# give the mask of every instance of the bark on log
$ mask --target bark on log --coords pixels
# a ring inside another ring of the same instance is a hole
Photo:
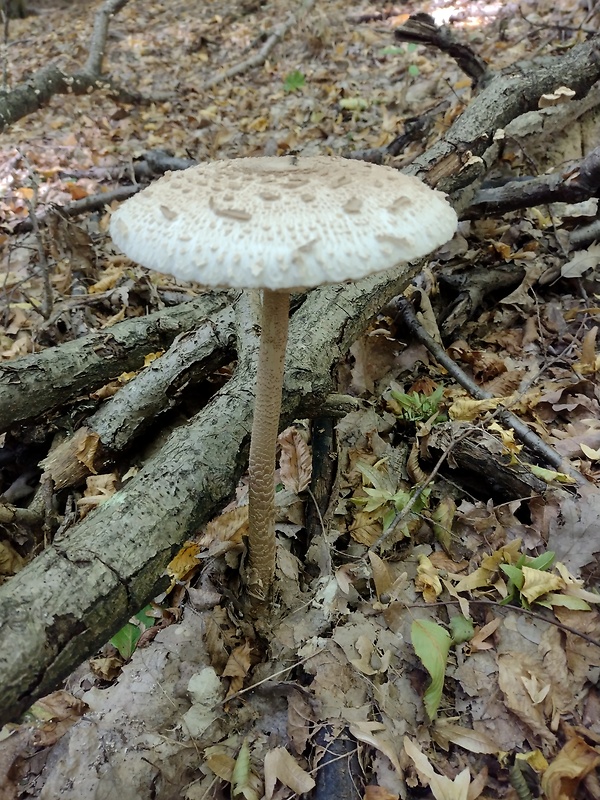
[[[93,391],[122,372],[139,369],[143,363],[144,355],[168,347],[177,335],[196,328],[206,317],[224,307],[232,294],[211,292],[185,304],[119,323],[110,328],[35,354],[22,357],[0,365],[0,430],[5,430],[13,424],[33,418],[65,403],[82,393]]]
[[[461,476],[461,484],[472,489],[477,495],[486,499],[491,495],[502,500],[512,500],[516,497],[529,497],[535,494],[543,496],[547,489],[547,484],[535,476],[527,466],[513,460],[500,440],[488,432],[476,426],[463,423],[450,422],[435,426],[426,442],[426,449],[431,461],[435,463],[442,453],[449,452],[449,457],[442,470],[442,474],[452,474],[452,470],[459,469]]]
[[[228,307],[209,317],[202,326],[179,337],[169,350],[124,386],[98,409],[75,434],[56,447],[40,464],[52,479],[56,490],[79,484],[90,474],[99,472],[163,413],[177,404],[178,396],[189,383],[197,383],[219,367],[235,358],[233,308]],[[80,457],[83,449],[86,457]]]
[[[126,486],[45,551],[0,590],[0,725],[24,711],[35,699],[52,690],[80,662],[99,648],[128,618],[165,587],[164,568],[191,531],[210,519],[232,494],[246,463],[251,425],[254,375],[246,358],[234,377],[193,420],[175,431],[166,444]],[[350,285],[327,287],[312,293],[291,320],[281,428],[299,416],[313,415],[334,387],[333,368],[373,314],[406,286],[419,268],[405,266]],[[250,320],[246,334],[249,340],[255,337]]]
[[[478,95],[451,127],[446,135],[413,162],[405,171],[410,174],[426,175],[429,183],[446,192],[455,192],[469,186],[474,192],[477,180],[482,178],[498,151],[494,138],[495,133],[526,112],[537,111],[540,95],[552,92],[558,85],[566,84],[575,91],[578,98],[585,96],[600,78],[600,34],[582,44],[574,47],[561,57],[546,57],[527,62],[519,62],[506,71],[494,76],[483,91]],[[466,196],[460,204],[464,207],[469,204]],[[473,161],[473,156],[482,158],[481,163]]]

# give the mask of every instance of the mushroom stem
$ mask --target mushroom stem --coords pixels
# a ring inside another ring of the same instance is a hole
[[[275,462],[280,413],[288,328],[290,292],[264,289],[262,300],[262,328],[259,351],[257,379],[249,461],[249,559],[248,580],[249,592],[262,600],[268,596],[275,570]]]

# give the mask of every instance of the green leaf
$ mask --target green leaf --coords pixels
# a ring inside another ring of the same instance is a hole
[[[138,612],[135,616],[143,625],[143,631],[151,627],[156,624],[157,620],[155,616],[147,614],[150,611],[152,611],[152,606],[153,605],[149,604]]]
[[[110,641],[124,659],[129,660],[135,650],[138,641],[141,635],[141,631],[139,627],[131,623],[127,623],[121,630],[110,639]]]
[[[450,618],[450,628],[453,644],[459,644],[471,640],[474,635],[474,627],[472,622],[462,615],[455,615]]]
[[[392,45],[380,49],[378,52],[379,57],[380,56],[395,55],[399,55],[405,52],[403,47],[400,47]]]
[[[417,77],[420,73],[419,67],[415,64],[411,64],[408,69],[408,71],[409,75],[413,77]]]
[[[393,522],[396,517],[396,512],[394,507],[390,507],[385,513],[382,520],[383,530],[385,533],[389,528]]]
[[[591,609],[590,605],[584,600],[580,598],[558,593],[548,593],[545,597],[545,602],[538,601],[538,605],[544,605],[548,607],[557,606],[564,607],[573,610],[590,611]]]
[[[356,468],[371,485],[379,490],[384,490],[388,488],[386,484],[390,481],[385,480],[387,476],[375,467],[365,462],[357,462]]]
[[[348,98],[342,98],[339,102],[340,107],[346,110],[357,111],[363,110],[367,108],[369,104],[367,100],[361,97],[350,97]]]
[[[517,566],[505,564],[501,564],[500,569],[506,574],[516,587],[520,590],[523,586],[524,582],[524,578],[522,570],[517,567]]]
[[[411,626],[412,643],[416,654],[431,677],[431,683],[424,695],[424,703],[429,719],[433,720],[437,713],[441,699],[447,658],[452,639],[447,631],[439,625],[428,619],[416,619]]]
[[[553,562],[555,557],[555,553],[553,551],[549,551],[529,560],[525,566],[542,571],[547,570],[551,566]]]
[[[255,800],[257,797],[256,792],[251,782],[250,755],[250,751],[247,740],[244,740],[237,757],[233,770],[231,780],[231,793],[234,798],[241,794],[247,800]]]
[[[294,70],[286,75],[283,84],[284,90],[289,92],[294,91],[301,88],[305,85],[306,80],[304,74],[298,70]]]
[[[396,414],[402,419],[409,421],[413,421],[426,420],[439,413],[439,409],[444,393],[444,387],[440,386],[429,396],[415,392],[407,394],[392,389],[389,394],[392,399],[400,408]]]
[[[115,646],[124,660],[129,660],[135,650],[142,632],[156,624],[156,617],[148,615],[148,611],[152,610],[152,605],[149,604],[133,616],[133,619],[138,619],[142,626],[129,622],[116,634],[109,641]]]

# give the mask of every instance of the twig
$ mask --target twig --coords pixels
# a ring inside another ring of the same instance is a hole
[[[96,12],[94,22],[93,32],[91,37],[88,57],[84,69],[85,72],[98,77],[102,74],[104,57],[109,24],[111,17],[116,14],[127,4],[128,0],[107,0]]]
[[[495,399],[492,394],[482,389],[450,358],[446,352],[427,332],[417,319],[412,305],[408,299],[402,296],[397,301],[397,306],[404,322],[410,331],[429,351],[434,357],[456,380],[464,388],[475,398],[480,400]],[[565,461],[559,453],[546,443],[515,415],[502,406],[498,406],[495,413],[502,422],[513,429],[517,437],[528,447],[553,467],[572,478],[580,486],[588,485],[588,482],[582,474]]]
[[[285,22],[278,26],[268,38],[261,49],[257,53],[245,60],[231,67],[224,72],[215,75],[204,82],[201,87],[201,91],[205,91],[229,79],[256,67],[264,63],[270,53],[279,42],[300,19],[315,5],[316,0],[306,0],[296,15],[291,14]]]
[[[406,42],[430,45],[446,53],[454,59],[460,68],[473,82],[474,86],[481,87],[491,80],[493,73],[484,60],[467,45],[458,42],[450,29],[437,26],[433,18],[425,13],[418,13],[409,17],[407,21],[393,32],[397,40]]]
[[[549,174],[527,179],[516,179],[498,187],[481,188],[467,212],[468,217],[503,213],[514,210],[549,203],[559,202],[576,203],[599,195],[600,175],[600,147],[593,150],[581,161],[570,166],[567,171],[563,170]]]

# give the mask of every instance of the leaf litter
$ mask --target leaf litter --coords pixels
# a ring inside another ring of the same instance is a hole
[[[110,643],[92,666],[84,663],[60,691],[35,704],[21,725],[4,728],[0,748],[3,797],[186,797],[281,798],[312,791],[319,772],[317,733],[324,729],[351,738],[360,757],[367,800],[405,798],[419,785],[438,798],[514,797],[511,757],[526,761],[547,798],[594,796],[586,780],[599,766],[600,615],[593,605],[599,581],[579,582],[581,573],[598,576],[600,501],[596,485],[564,489],[551,480],[543,494],[495,501],[487,490],[463,491],[442,471],[417,498],[406,449],[411,438],[418,442],[415,458],[427,481],[427,443],[436,422],[428,422],[427,399],[438,395],[441,412],[488,429],[507,463],[521,458],[520,448],[492,417],[496,403],[468,400],[422,347],[410,344],[392,309],[385,309],[354,347],[340,374],[340,389],[362,397],[364,406],[338,422],[336,478],[320,529],[304,540],[311,471],[311,438],[305,425],[282,433],[278,501],[278,607],[258,631],[241,617],[231,577],[239,565],[248,518],[243,485],[235,502],[170,564],[171,594],[158,599],[162,618],[150,637],[129,638],[129,661]],[[261,4],[204,4],[191,15],[189,5],[128,7],[113,20],[110,63],[120,80],[155,98],[149,106],[124,105],[102,89],[91,96],[59,98],[0,137],[2,157],[12,162],[12,185],[1,205],[10,232],[26,216],[33,197],[45,208],[98,193],[126,153],[133,160],[149,149],[167,147],[175,156],[203,159],[301,150],[305,154],[384,146],[394,139],[407,117],[447,96],[450,82],[454,104],[430,134],[435,138],[471,96],[454,63],[421,47],[390,50],[391,29],[382,25],[356,25],[347,6],[323,1],[260,69],[204,93],[204,81],[233,62],[275,24]],[[518,285],[463,324],[448,349],[465,368],[591,478],[597,477],[600,421],[595,333],[579,327],[584,315],[599,315],[569,281],[582,278],[590,298],[596,290],[597,244],[560,258],[543,211],[466,223],[446,256],[474,266],[481,260],[512,264],[523,271]],[[109,251],[105,243],[106,213],[80,224],[58,218],[45,245],[55,264],[51,279],[56,298],[53,316],[41,323],[42,282],[30,258],[36,240],[26,234],[4,251],[5,322],[0,341],[2,359],[17,357],[192,295],[198,290],[146,272]],[[9,78],[14,84],[52,57],[68,70],[87,41],[92,10],[65,12],[50,6],[28,21],[14,21]],[[475,34],[474,42],[496,69],[517,60],[523,47],[519,37],[559,14],[542,2],[507,22],[511,36]],[[93,475],[77,503],[80,516],[116,491],[119,473]],[[2,571],[14,574],[30,556],[19,542],[2,541]],[[444,288],[431,276],[429,326],[444,299]],[[586,209],[555,207],[553,220],[560,228]],[[518,171],[525,157],[518,147],[507,151],[505,162]],[[524,560],[554,552],[553,565],[539,569]],[[579,5],[561,9],[574,26],[582,21]],[[559,604],[559,597],[590,601],[586,610]],[[558,299],[544,275],[563,279]],[[47,26],[48,15],[63,14],[64,24]],[[403,158],[415,157],[419,144],[410,144]],[[543,102],[561,101],[557,91]]]

